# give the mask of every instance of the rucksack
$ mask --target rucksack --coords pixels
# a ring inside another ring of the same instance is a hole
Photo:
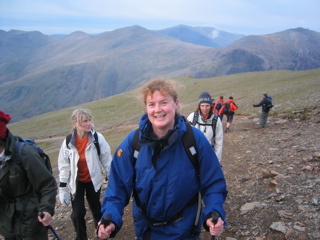
[[[198,123],[198,124],[203,126],[206,125],[204,126],[210,125],[212,126],[213,138],[215,137],[215,133],[216,125],[218,118],[219,117],[218,114],[214,113],[214,115],[212,119],[212,123],[210,124],[199,123],[198,120],[199,115],[197,111],[195,111],[194,114],[193,121],[188,123],[194,126]]]
[[[217,104],[216,109],[218,112],[220,110],[223,104],[222,100],[221,102],[220,100]]]
[[[228,102],[227,101],[224,105],[223,114],[229,114],[231,112],[230,109],[230,103]]]
[[[272,108],[274,106],[274,102],[272,96],[268,96],[266,99],[268,100],[268,103],[266,105],[267,108]]]
[[[99,145],[97,132],[93,132],[95,133],[93,135],[95,140],[94,143],[97,150],[98,156],[100,156],[100,147]],[[66,138],[66,146],[69,150],[70,149],[68,145],[70,142],[72,134],[69,134]]]
[[[41,158],[43,163],[51,174],[52,174],[52,168],[49,156],[45,153],[41,147],[37,146],[34,140],[32,139],[23,139],[19,136],[15,136],[16,141],[15,142],[15,148],[14,159],[15,163],[19,164],[22,160],[21,155],[23,147],[27,144],[28,145],[32,146],[37,152]]]

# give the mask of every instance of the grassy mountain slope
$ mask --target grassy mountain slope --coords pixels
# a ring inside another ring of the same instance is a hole
[[[179,85],[180,105],[180,113],[187,115],[195,109],[197,105],[198,97],[203,90],[209,91],[216,100],[222,94],[226,100],[229,96],[233,96],[239,108],[236,114],[246,115],[259,114],[260,108],[252,108],[252,104],[259,103],[262,98],[262,93],[266,92],[274,98],[276,107],[272,109],[271,114],[286,117],[292,117],[292,111],[306,108],[313,109],[317,107],[320,103],[320,69],[304,71],[291,71],[285,70],[245,73],[218,77],[203,79],[195,79],[190,77],[176,78]],[[144,111],[143,100],[138,98],[138,90],[136,89],[118,95],[70,108],[48,113],[26,120],[9,125],[9,129],[15,134],[27,138],[32,138],[50,154],[53,166],[57,166],[57,155],[62,142],[65,136],[70,132],[72,127],[71,120],[71,114],[74,109],[79,108],[87,108],[91,110],[94,117],[94,121],[97,131],[102,132],[110,145],[113,151],[128,133],[137,127],[138,120]]]

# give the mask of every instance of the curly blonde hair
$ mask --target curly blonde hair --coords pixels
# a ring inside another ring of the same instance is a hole
[[[177,87],[177,85],[173,80],[169,79],[154,79],[149,82],[142,87],[141,86],[140,92],[142,95],[144,103],[146,106],[147,97],[152,95],[155,91],[157,91],[161,92],[162,95],[168,95],[172,96],[174,101],[176,101],[178,98],[178,94],[176,89]]]

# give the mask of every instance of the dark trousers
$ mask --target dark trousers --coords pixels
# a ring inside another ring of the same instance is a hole
[[[269,112],[267,112],[261,111],[260,118],[259,126],[262,128],[264,128],[266,124]]]
[[[100,197],[101,189],[97,192],[95,192],[92,182],[85,183],[81,182],[78,182],[77,186],[75,199],[72,202],[72,212],[71,217],[76,233],[76,240],[87,240],[86,222],[85,219],[86,211],[84,197],[86,196],[87,201],[91,212],[92,213],[95,226],[96,227],[102,216],[101,209]]]
[[[231,113],[226,115],[227,119],[227,122],[232,123],[233,119],[234,113]]]

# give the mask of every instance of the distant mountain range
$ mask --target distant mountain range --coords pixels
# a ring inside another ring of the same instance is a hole
[[[29,118],[44,113],[108,97],[136,88],[143,82],[152,78],[161,77],[176,77],[189,75],[198,78],[218,76],[246,72],[281,69],[296,70],[306,70],[320,67],[320,33],[301,28],[291,29],[281,32],[267,35],[247,36],[223,32],[213,28],[180,26],[159,31],[153,31],[137,26],[131,26],[93,36],[78,31],[64,37],[43,35],[39,32],[28,32],[12,30],[8,32],[0,31],[0,95],[1,109],[11,114],[14,122]]]
[[[242,38],[246,36],[242,34],[236,34],[218,30],[214,28],[210,27],[191,27],[183,25],[179,25],[179,26],[157,31],[156,32],[169,36],[176,38],[184,42],[190,43],[198,45],[212,47],[216,48],[225,47]]]

